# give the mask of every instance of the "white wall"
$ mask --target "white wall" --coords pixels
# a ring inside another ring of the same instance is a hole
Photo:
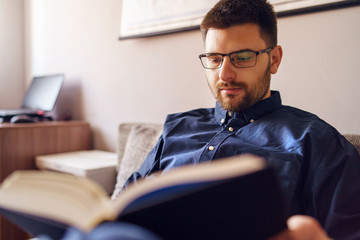
[[[187,32],[148,38],[118,41],[120,21],[121,0],[75,0],[31,0],[27,7],[32,25],[30,32],[30,63],[25,71],[35,75],[50,73],[63,72],[67,75],[65,92],[70,92],[64,105],[75,111],[74,118],[88,119],[94,131],[94,148],[116,151],[117,127],[120,122],[130,121],[163,122],[167,113],[182,111],[200,107],[213,107],[214,101],[207,86],[204,72],[196,56],[203,51],[201,36],[198,31]],[[358,78],[360,71],[358,58],[360,51],[358,40],[360,36],[360,29],[355,26],[360,20],[360,7],[348,8],[283,18],[279,19],[279,40],[284,49],[284,58],[279,73],[273,77],[273,88],[281,90],[284,104],[293,105],[315,113],[335,126],[341,133],[360,133],[360,124],[359,99],[356,94],[360,89]]]
[[[184,111],[194,107],[213,106],[212,97],[208,91],[202,68],[198,61],[197,55],[202,52],[202,43],[201,36],[196,32],[189,32],[159,37],[133,40],[118,41],[119,34],[121,1],[115,0],[96,0],[92,1],[84,0],[53,0],[49,1],[31,0],[31,15],[33,23],[32,34],[32,71],[34,75],[61,72],[65,72],[67,83],[74,82],[81,87],[79,102],[83,102],[80,117],[89,121],[94,129],[95,148],[115,150],[117,135],[117,127],[120,122],[130,121],[163,122],[167,113],[172,112]]]
[[[279,41],[284,49],[284,58],[279,72],[273,82],[273,88],[281,90],[284,102],[315,113],[337,128],[341,133],[360,133],[360,83],[359,79],[360,73],[360,47],[359,43],[360,35],[360,29],[357,25],[360,21],[360,6],[349,8],[283,18],[279,19]]]
[[[0,108],[15,108],[20,107],[22,98],[25,90],[25,84],[24,61],[25,54],[24,49],[25,45],[24,34],[24,4],[23,0],[0,0]]]

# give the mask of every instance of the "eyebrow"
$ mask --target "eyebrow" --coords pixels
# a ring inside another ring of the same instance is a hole
[[[249,48],[245,48],[247,49],[243,49],[234,51],[227,53],[213,52],[206,52],[205,54],[213,55],[218,54],[230,54],[238,52],[242,52],[249,51],[258,52],[254,50]]]

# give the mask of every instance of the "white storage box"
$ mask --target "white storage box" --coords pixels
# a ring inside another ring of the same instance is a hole
[[[86,151],[78,151],[46,155],[36,156],[35,160],[37,168],[44,170],[50,170],[68,173],[74,175],[86,177],[92,179],[105,189],[105,191],[111,194],[115,186],[116,176],[117,154],[115,153],[96,150],[90,150]]]

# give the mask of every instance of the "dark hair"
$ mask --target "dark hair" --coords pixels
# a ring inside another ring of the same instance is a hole
[[[260,29],[260,33],[265,42],[269,45],[268,47],[277,45],[277,22],[276,15],[271,4],[264,0],[221,0],[206,14],[200,26],[203,38],[205,40],[209,28],[213,28],[222,29],[238,25],[249,23],[253,23],[258,25]]]

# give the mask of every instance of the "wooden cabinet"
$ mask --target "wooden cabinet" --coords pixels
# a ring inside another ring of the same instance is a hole
[[[52,121],[54,122],[30,123],[22,124],[0,123],[0,180],[1,182],[11,173],[16,170],[23,169],[35,169],[35,156],[47,154],[91,149],[91,138],[90,127],[88,123],[81,121],[72,121],[62,122]],[[16,240],[29,239],[28,235],[2,217],[0,217],[0,240]]]

